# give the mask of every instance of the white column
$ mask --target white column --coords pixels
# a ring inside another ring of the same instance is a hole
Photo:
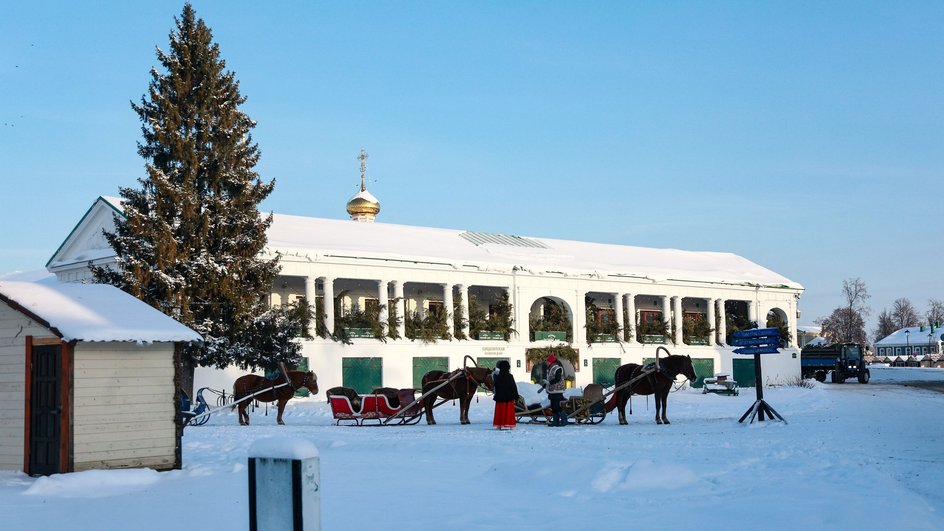
[[[747,301],[748,309],[748,317],[749,321],[756,323],[758,328],[762,328],[764,326],[759,322],[758,311],[758,306],[755,302],[751,301]]]
[[[454,336],[454,311],[453,306],[454,302],[453,291],[453,284],[446,283],[442,284],[443,288],[443,303],[446,314],[446,325],[450,336]]]
[[[674,299],[674,311],[675,333],[675,344],[679,346],[683,345],[683,329],[682,331],[683,323],[682,297],[677,295]]]
[[[312,313],[316,312],[316,277],[306,276],[304,281],[305,293],[305,299]],[[307,334],[312,337],[316,337],[317,328],[316,324],[318,319],[310,319],[307,330]]]
[[[327,332],[330,335],[334,333],[335,310],[334,297],[334,277],[322,277],[325,320],[325,324]]]
[[[396,299],[397,313],[399,318],[398,329],[398,334],[400,338],[405,338],[405,307],[404,286],[404,282],[399,280],[394,281],[394,298]]]
[[[670,339],[672,334],[671,329],[671,323],[673,322],[671,316],[670,297],[666,295],[662,297],[662,320],[667,323],[668,329],[666,333],[666,340]]]
[[[618,324],[617,335],[618,340],[622,342],[624,335],[623,333],[624,329],[624,314],[623,295],[617,292],[613,294],[615,306],[615,318]]]
[[[794,302],[789,305],[788,312],[788,325],[790,329],[790,339],[791,343],[789,346],[794,348],[798,348],[802,347],[798,343],[797,316],[796,298]]]
[[[718,345],[726,345],[726,322],[725,303],[725,299],[721,299],[717,299],[718,308],[719,324],[717,333],[718,335]]]
[[[706,318],[708,322],[709,327],[713,329],[715,328],[715,309],[716,299],[710,298],[706,299],[707,309],[707,313]],[[708,346],[715,346],[715,341],[714,334],[717,332],[715,331],[708,334]]]
[[[635,295],[631,294],[626,294],[627,304],[627,311],[628,325],[631,331],[627,343],[632,344],[636,343],[636,336],[637,320],[635,302]]]
[[[383,336],[386,337],[387,333],[389,313],[388,309],[389,299],[389,291],[388,287],[389,281],[383,279],[379,281],[378,292],[378,301],[380,306],[379,319]]]
[[[469,332],[469,293],[468,286],[460,283],[459,288],[461,297],[462,327],[463,334],[468,338]]]
[[[576,302],[574,306],[574,313],[575,313],[573,321],[574,331],[573,330],[574,343],[581,344],[586,343],[586,303],[585,299],[586,295],[583,291],[577,290],[576,293]]]

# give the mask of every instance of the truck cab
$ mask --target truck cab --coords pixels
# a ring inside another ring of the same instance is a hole
[[[806,378],[814,378],[823,383],[829,373],[832,383],[843,383],[846,379],[854,377],[861,383],[868,383],[870,376],[863,354],[864,350],[861,344],[850,343],[838,343],[827,345],[808,345],[801,350],[801,377]]]

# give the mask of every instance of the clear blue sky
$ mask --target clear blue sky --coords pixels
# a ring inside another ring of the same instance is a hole
[[[735,252],[806,286],[800,324],[810,324],[839,304],[842,279],[861,276],[872,293],[873,316],[899,296],[909,297],[922,313],[929,298],[944,298],[941,191],[944,174],[944,2],[333,2],[196,2],[193,7],[212,29],[228,67],[237,75],[262,153],[260,175],[278,183],[264,210],[339,219],[359,180],[357,154],[362,145],[369,151],[369,188],[383,203],[379,221],[635,245]],[[0,271],[40,269],[97,196],[112,195],[144,174],[136,150],[141,126],[129,103],[145,94],[157,47],[164,47],[183,2],[115,2],[11,2],[0,20]]]

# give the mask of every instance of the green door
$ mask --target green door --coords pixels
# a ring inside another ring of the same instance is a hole
[[[620,358],[593,358],[593,382],[606,386],[612,386],[615,381],[615,374],[616,370],[620,365]]]
[[[342,363],[342,386],[355,389],[360,394],[368,394],[376,387],[382,386],[382,358],[343,358]]]
[[[691,386],[694,388],[702,388],[705,377],[712,377],[714,374],[714,360],[710,358],[692,358],[693,367],[695,370],[697,377],[696,382],[691,382]]]
[[[413,385],[415,389],[422,389],[422,379],[425,374],[433,370],[448,371],[448,357],[413,357]]]
[[[476,362],[479,367],[485,367],[494,370],[496,365],[498,361],[503,360],[510,361],[510,358],[504,357],[476,357]]]
[[[753,358],[748,359],[733,359],[733,379],[737,382],[739,387],[753,387],[756,385],[755,370],[755,363]]]

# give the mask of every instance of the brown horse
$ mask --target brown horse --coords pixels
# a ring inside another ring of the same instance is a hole
[[[607,405],[607,411],[611,411],[615,405],[618,410],[620,425],[628,424],[625,413],[625,405],[632,395],[655,395],[656,412],[655,419],[658,424],[670,424],[666,414],[667,397],[678,375],[684,375],[689,381],[694,382],[697,378],[690,356],[671,355],[659,360],[660,370],[640,378],[631,384],[616,392]],[[615,372],[615,384],[616,388],[645,373],[644,366],[630,363],[620,366]]]
[[[424,399],[424,404],[427,421],[430,425],[436,424],[433,414],[433,408],[437,399],[440,398],[445,400],[458,399],[460,403],[460,424],[470,424],[468,416],[471,401],[480,385],[484,386],[490,391],[494,389],[494,383],[492,377],[492,370],[487,368],[474,366],[460,369],[447,373],[443,371],[435,370],[426,373],[422,380],[422,389],[425,394],[438,386],[443,385],[436,392],[431,394]]]
[[[285,375],[280,375],[276,380],[270,380],[258,375],[248,374],[240,377],[234,382],[233,397],[239,412],[239,425],[249,425],[249,416],[246,410],[252,400],[267,402],[277,401],[278,412],[277,417],[277,424],[284,425],[282,417],[286,403],[294,396],[297,389],[304,387],[308,389],[313,396],[318,392],[317,378],[313,371],[304,372],[300,371],[288,371],[289,385],[276,386],[285,383]],[[264,390],[253,398],[237,402],[241,399]]]

